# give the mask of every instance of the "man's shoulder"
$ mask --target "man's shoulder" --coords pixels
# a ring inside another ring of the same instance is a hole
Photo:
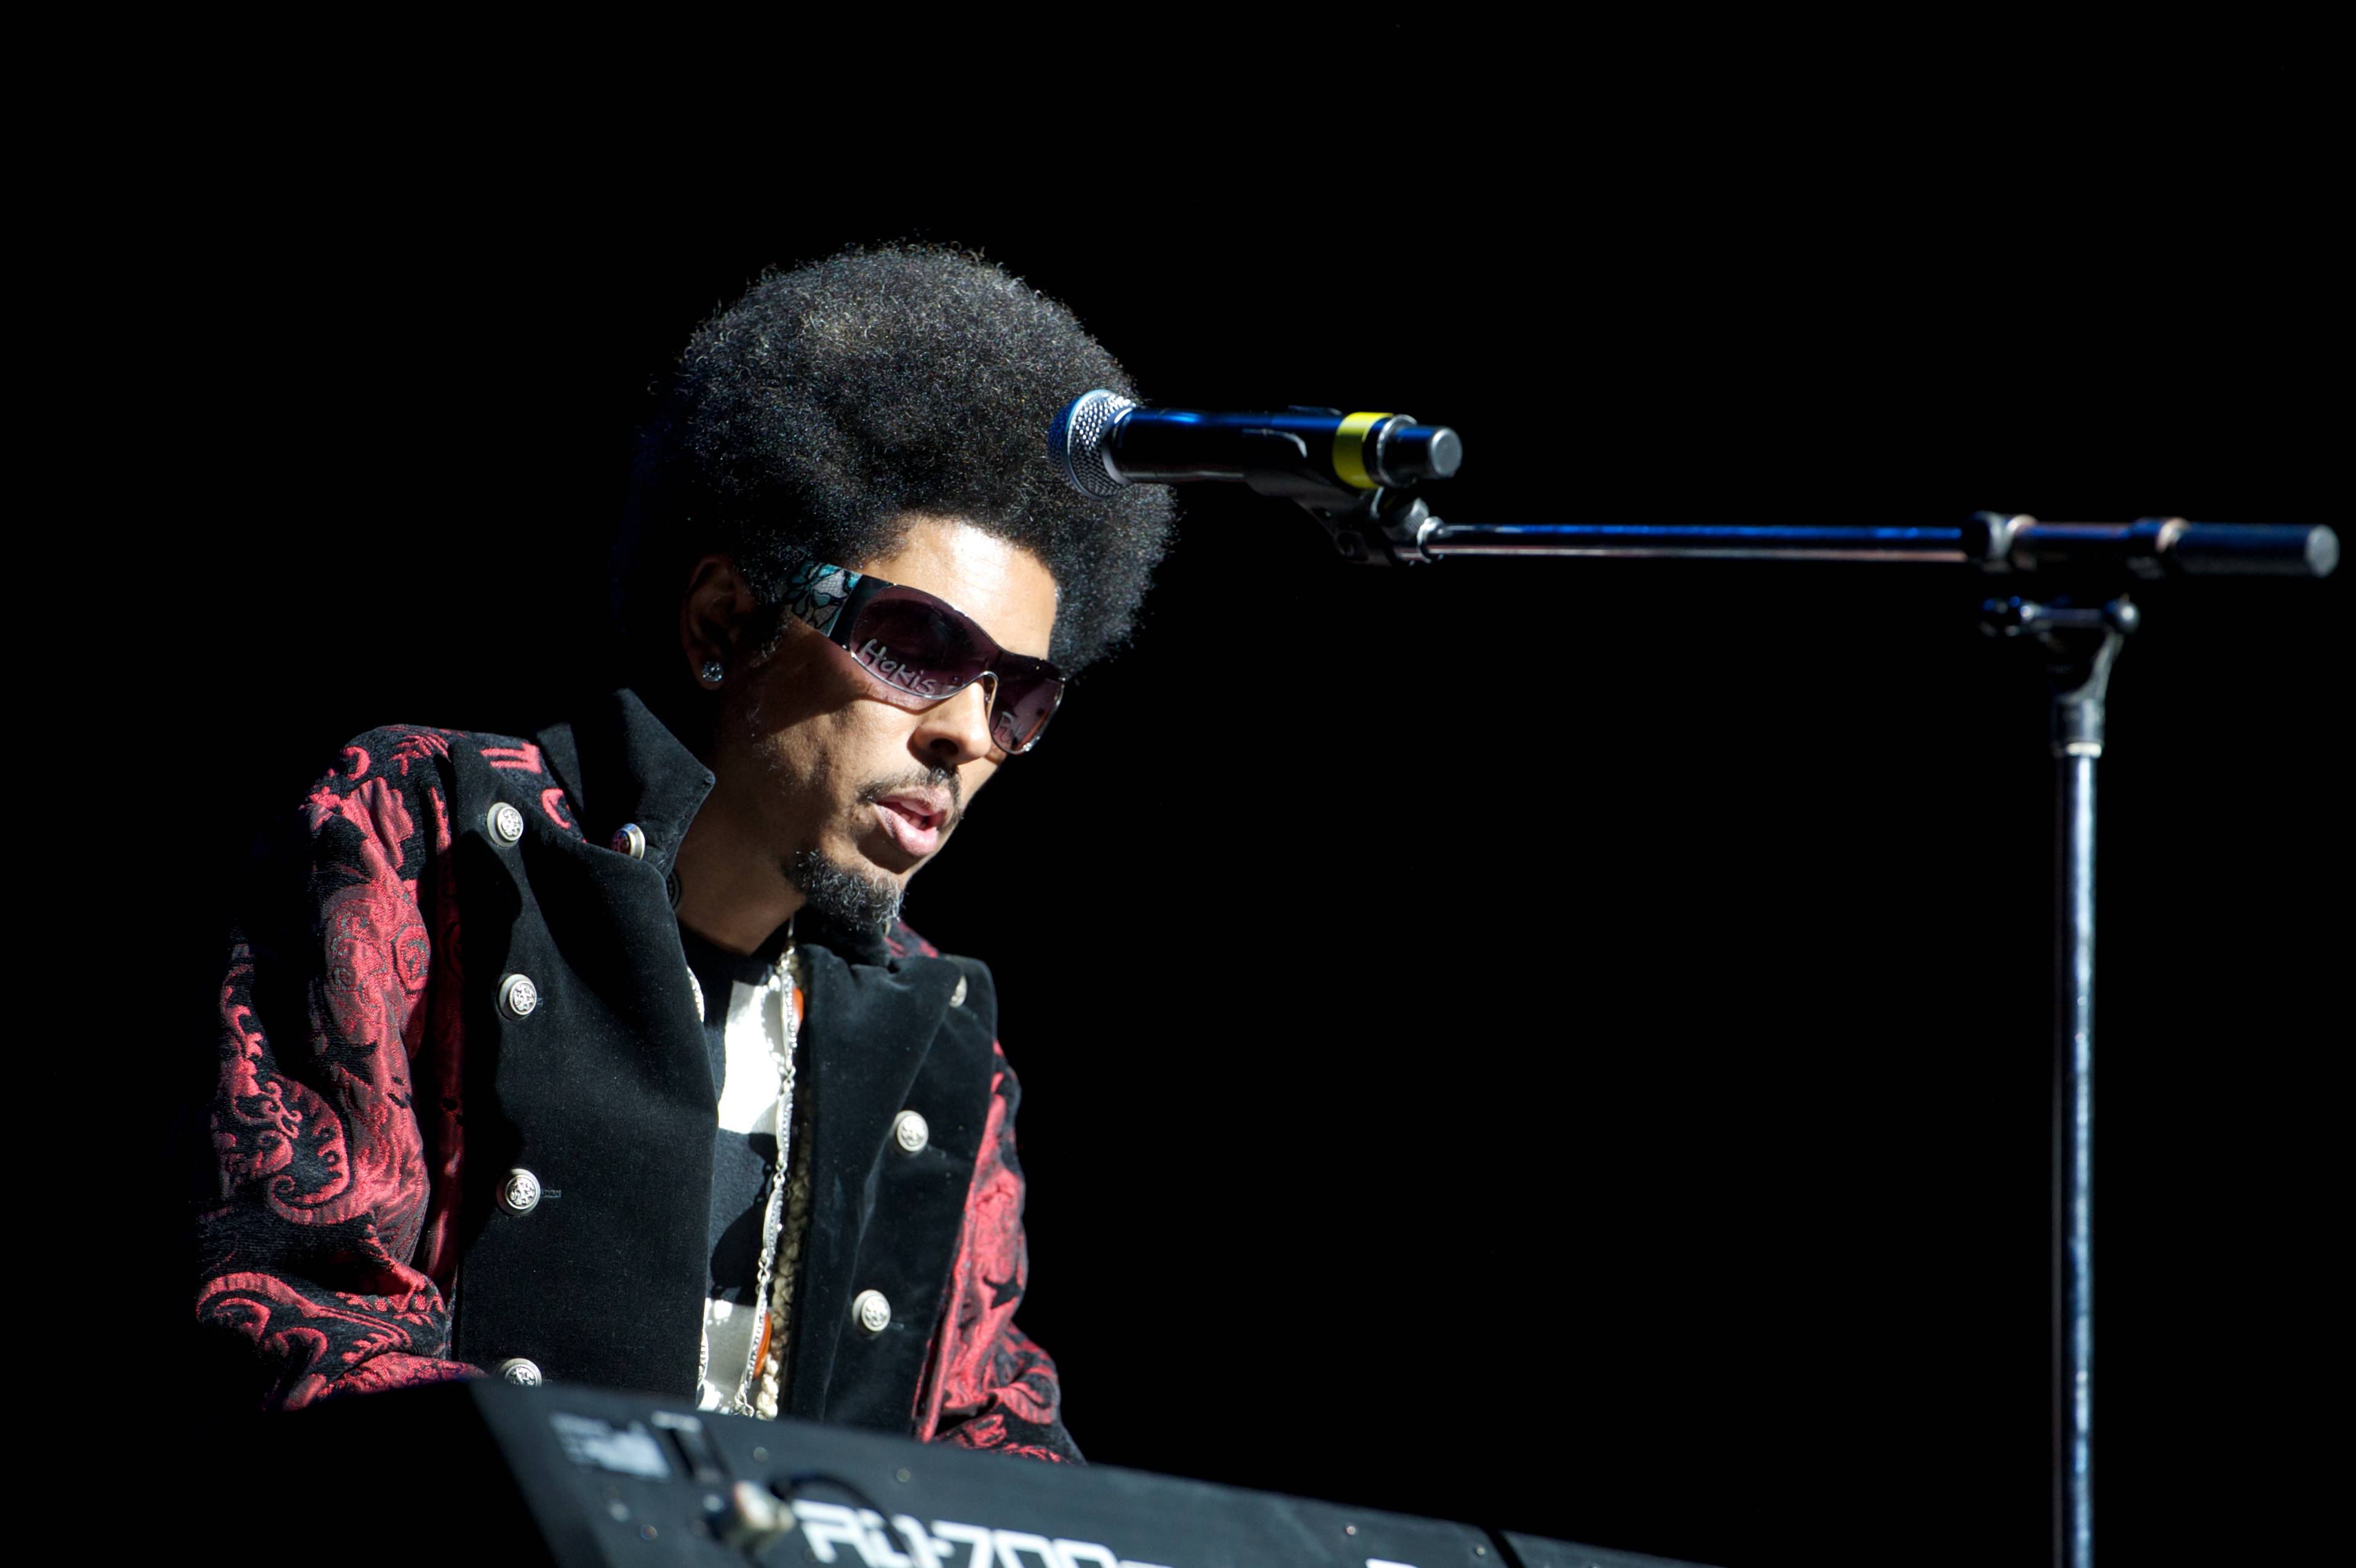
[[[417,725],[386,725],[358,734],[341,746],[333,773],[354,781],[373,776],[389,779],[404,779],[437,774],[446,777],[481,766],[494,771],[546,774],[548,765],[540,745],[528,738],[487,732]]]
[[[398,723],[365,730],[343,744],[323,770],[314,773],[304,811],[314,837],[339,818],[375,836],[403,839],[421,834],[433,842],[422,847],[444,847],[468,825],[483,826],[507,843],[516,842],[533,814],[543,815],[561,833],[578,834],[568,797],[538,742],[493,732]]]
[[[544,797],[560,780],[541,744],[530,737],[422,725],[388,725],[364,731],[344,743],[315,786],[341,795],[370,785],[404,793],[459,791],[468,795],[518,791],[528,803]]]
[[[994,1026],[997,1015],[997,998],[994,976],[987,963],[978,958],[945,951],[902,920],[895,919],[884,935],[884,945],[895,967],[915,960],[932,960],[954,966],[960,975],[952,993],[954,1005],[969,1008]]]

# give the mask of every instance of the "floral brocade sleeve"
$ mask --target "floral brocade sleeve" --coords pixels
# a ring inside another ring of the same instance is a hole
[[[209,1111],[209,1187],[197,1203],[197,1326],[240,1394],[269,1407],[296,1408],[319,1399],[475,1374],[448,1358],[451,1320],[444,1298],[457,1177],[458,976],[448,875],[450,831],[436,758],[447,753],[446,735],[407,730],[375,732],[355,743],[310,794],[287,854],[263,868],[231,947],[220,993],[219,1071]],[[419,1116],[420,1076],[431,1111]]]
[[[1061,1421],[1059,1378],[1053,1361],[1013,1321],[1027,1283],[1027,1250],[1022,1225],[1023,1182],[1016,1155],[1013,1124],[1020,1087],[998,1047],[988,1117],[951,1273],[941,1329],[919,1398],[917,1437],[1045,1461],[1078,1463],[1083,1457]]]

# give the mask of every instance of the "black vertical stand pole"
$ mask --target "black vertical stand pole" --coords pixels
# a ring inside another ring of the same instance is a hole
[[[2055,1530],[2053,1558],[2056,1568],[2092,1568],[2092,1217],[2094,888],[2096,755],[2080,752],[2059,758],[2057,842],[2057,959],[2054,1005],[2054,1254],[2053,1266]]]
[[[2054,1400],[2054,1568],[2093,1568],[2093,1068],[2094,962],[2096,766],[2103,750],[2107,679],[2125,636],[2136,625],[2136,607],[2121,596],[2098,610],[2013,604],[2013,612],[2046,649],[2052,692],[2052,743],[2056,768],[2052,1312]]]

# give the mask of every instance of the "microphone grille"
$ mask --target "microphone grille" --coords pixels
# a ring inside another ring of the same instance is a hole
[[[1059,474],[1076,489],[1097,499],[1110,499],[1128,483],[1117,476],[1106,460],[1105,446],[1119,417],[1138,405],[1135,401],[1098,388],[1076,398],[1058,413],[1048,435],[1049,455]]]

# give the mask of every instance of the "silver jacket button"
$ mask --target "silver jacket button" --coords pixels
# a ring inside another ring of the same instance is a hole
[[[508,1211],[518,1216],[529,1214],[536,1208],[543,1194],[541,1183],[534,1172],[519,1167],[510,1171],[499,1187],[499,1201]]]
[[[969,993],[968,982],[965,976],[960,975],[949,997],[949,1005],[954,1006],[963,1006]]]
[[[498,998],[501,1008],[512,1016],[519,1019],[530,1016],[537,1008],[541,1000],[536,985],[527,975],[516,973],[507,976],[501,983]]]
[[[639,824],[630,822],[623,824],[616,832],[611,842],[612,850],[634,859],[643,859],[648,844],[647,835]]]
[[[929,1131],[926,1119],[915,1110],[904,1110],[894,1120],[891,1130],[894,1142],[905,1154],[913,1155],[923,1151],[927,1146]]]
[[[500,1361],[496,1369],[497,1375],[508,1383],[526,1387],[539,1387],[544,1382],[542,1371],[535,1362],[528,1359],[518,1357]]]
[[[512,844],[518,842],[523,834],[525,824],[521,812],[510,803],[500,801],[490,806],[486,820],[487,829],[493,837],[505,843]]]
[[[888,1299],[879,1291],[868,1289],[860,1292],[851,1304],[853,1318],[861,1328],[872,1335],[879,1335],[891,1325],[892,1309]]]

